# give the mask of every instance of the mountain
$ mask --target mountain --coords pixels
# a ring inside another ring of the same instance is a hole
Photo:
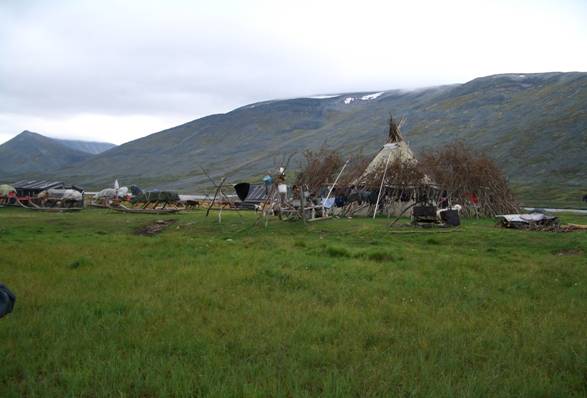
[[[571,73],[517,74],[496,75],[475,79],[467,83],[408,91],[364,92],[260,102],[242,107],[228,113],[208,116],[122,145],[85,161],[73,168],[61,170],[60,174],[87,184],[103,185],[110,182],[114,176],[125,182],[152,186],[193,190],[196,186],[209,184],[199,168],[204,167],[215,175],[229,175],[233,181],[262,175],[275,165],[277,159],[294,152],[301,154],[305,148],[316,148],[324,143],[348,153],[361,148],[365,154],[378,150],[385,139],[387,120],[390,114],[407,118],[402,132],[416,153],[459,139],[474,147],[485,151],[501,164],[514,183],[537,184],[544,182],[578,185],[587,183],[587,73]]]
[[[96,150],[110,148],[113,144],[98,143],[78,141],[60,140],[51,138],[26,130],[0,146],[0,178],[7,182],[13,180],[16,176],[29,177],[35,177],[53,172],[53,175],[61,169],[91,158]]]
[[[58,141],[69,148],[92,154],[98,154],[106,151],[116,146],[117,145],[109,143],[101,142],[88,141],[74,140],[70,140],[60,139],[56,141]]]
[[[224,114],[212,115],[132,141],[48,174],[92,188],[99,188],[110,184],[115,176],[124,184],[138,184],[144,187],[170,188],[191,191],[210,185],[200,168],[204,167],[214,176],[227,175],[230,181],[249,179],[255,180],[279,164],[281,158],[295,152],[299,156],[291,164],[296,167],[304,150],[326,144],[347,154],[361,149],[365,155],[378,151],[386,138],[387,120],[390,114],[407,119],[401,130],[416,154],[458,139],[475,148],[485,151],[501,165],[514,184],[540,186],[585,186],[587,180],[587,73],[506,74],[478,78],[466,83],[412,90],[393,90],[378,92],[362,92],[268,101],[247,105]]]

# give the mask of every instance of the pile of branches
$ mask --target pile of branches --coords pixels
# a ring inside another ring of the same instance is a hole
[[[338,151],[321,147],[318,151],[306,150],[304,153],[304,159],[300,167],[301,171],[298,173],[294,184],[299,186],[303,184],[305,190],[315,194],[319,194],[321,188],[333,183],[343,167],[345,162]],[[337,190],[343,187],[350,187],[364,172],[372,159],[358,152],[349,157],[347,164],[337,183]]]
[[[464,214],[468,216],[494,216],[500,214],[509,214],[519,212],[519,207],[513,196],[505,176],[495,162],[486,155],[467,146],[462,142],[456,142],[447,145],[437,150],[424,153],[421,158],[419,165],[421,169],[438,187],[442,191],[446,191],[450,203],[462,205]]]
[[[318,151],[307,150],[303,152],[304,159],[300,168],[301,170],[296,176],[295,185],[299,186],[303,185],[305,189],[312,193],[318,193],[323,185],[329,182],[333,182],[344,163],[339,153],[335,150],[328,149],[323,146]]]
[[[366,156],[361,153],[357,153],[350,156],[350,158],[346,168],[345,169],[338,182],[338,187],[348,187],[355,183],[361,176],[365,171],[369,164],[372,158]]]

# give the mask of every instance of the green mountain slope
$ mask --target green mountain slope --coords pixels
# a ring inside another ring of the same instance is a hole
[[[70,140],[60,139],[56,141],[58,141],[62,144],[72,149],[75,149],[84,152],[92,154],[98,154],[106,151],[116,146],[117,145],[109,143],[103,142],[88,141],[76,140]]]
[[[41,175],[51,177],[56,175],[58,171],[68,166],[74,165],[90,158],[97,153],[102,153],[116,145],[107,143],[72,140],[63,140],[46,137],[40,134],[25,130],[14,138],[0,145],[0,181],[9,181],[17,177],[30,177],[35,178]]]
[[[33,132],[23,131],[23,132],[0,146],[0,175],[6,183],[8,177],[17,175],[34,176],[37,174],[44,174],[49,170],[56,170],[71,164],[85,160],[92,156],[91,154],[67,147],[58,141]]]
[[[587,185],[587,73],[572,73],[518,74],[496,75],[476,79],[464,84],[436,87],[411,91],[392,90],[381,93],[350,93],[328,98],[302,98],[261,102],[236,109],[229,113],[209,116],[130,142],[60,170],[56,175],[90,187],[99,187],[111,183],[114,177],[126,184],[135,183],[148,187],[182,189],[192,191],[209,184],[198,166],[202,166],[216,176],[227,175],[233,181],[260,176],[276,165],[282,157],[295,152],[301,154],[305,148],[316,148],[324,143],[348,153],[361,149],[367,154],[378,150],[385,141],[387,120],[390,114],[407,117],[402,132],[416,153],[458,139],[487,152],[502,165],[514,184],[537,186],[546,182],[550,185],[578,187]]]

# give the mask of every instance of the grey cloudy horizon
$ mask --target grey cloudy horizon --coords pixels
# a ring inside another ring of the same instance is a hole
[[[404,89],[465,82],[476,77],[501,73],[524,73],[587,70],[587,56],[584,50],[587,39],[587,4],[583,1],[496,1],[412,2],[372,1],[356,2],[334,1],[284,3],[271,1],[161,1],[7,0],[0,3],[0,144],[26,129],[53,137],[122,143],[214,113],[223,113],[247,104],[264,100],[334,93]]]

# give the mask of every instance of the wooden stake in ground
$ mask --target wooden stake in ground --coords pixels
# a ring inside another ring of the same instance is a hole
[[[382,190],[385,179],[386,173],[391,156],[393,152],[390,151],[386,162],[384,171],[379,191],[373,216],[373,219],[377,218],[376,217],[378,206],[381,195]]]
[[[223,177],[215,192],[215,194],[211,203],[208,208],[206,213],[206,217],[208,216],[210,211],[214,204],[218,194],[223,184],[226,179],[226,177]]]
[[[303,185],[304,184],[300,185],[300,197],[301,213],[301,217],[303,221],[304,225],[306,223],[305,208],[305,197]]]

